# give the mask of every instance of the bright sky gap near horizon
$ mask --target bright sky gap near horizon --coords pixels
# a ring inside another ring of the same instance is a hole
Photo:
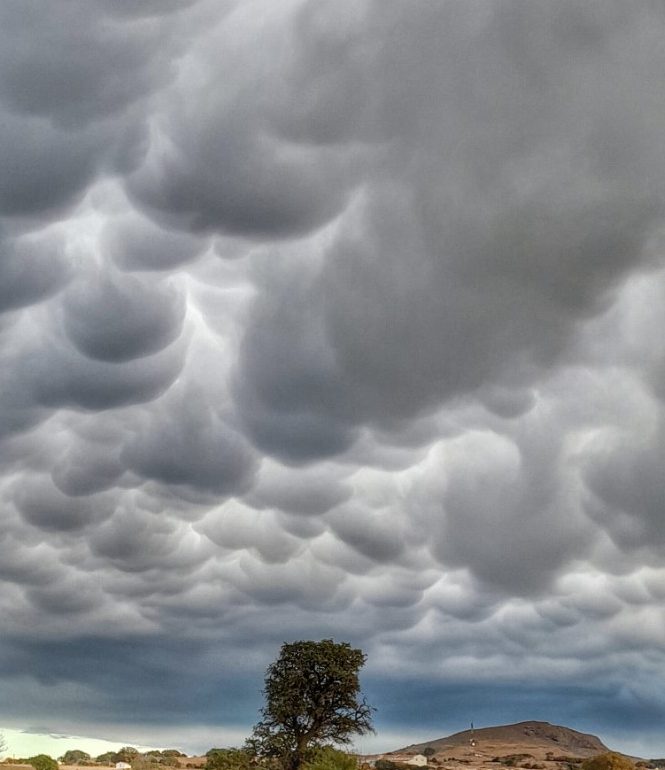
[[[284,640],[332,638],[359,646],[369,655],[362,682],[376,713],[377,737],[362,740],[364,750],[390,748],[476,726],[541,719],[599,735],[609,746],[647,756],[665,756],[665,339],[665,4],[651,0],[1,0],[0,22],[0,725],[197,751],[242,741],[257,718],[263,674]]]

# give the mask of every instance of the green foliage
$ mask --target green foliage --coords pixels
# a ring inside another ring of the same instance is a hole
[[[249,770],[252,758],[251,754],[244,750],[235,748],[222,749],[216,748],[209,750],[206,754],[207,760],[205,766],[206,770]]]
[[[77,764],[83,761],[88,761],[92,758],[90,756],[87,752],[80,750],[69,750],[59,759],[62,763],[70,765]]]
[[[116,752],[110,751],[102,754],[96,757],[96,762],[103,764],[115,763],[116,761],[120,761]]]
[[[582,770],[634,770],[634,763],[627,757],[621,754],[614,752],[610,752],[587,759],[581,764]]]
[[[384,759],[376,759],[375,766],[376,770],[398,770],[399,766],[394,762]]]
[[[156,763],[172,767],[178,767],[180,763],[178,761],[178,757],[186,757],[187,755],[176,749],[167,749],[163,750],[151,750],[145,753],[143,756],[153,758]]]
[[[360,696],[359,671],[367,659],[361,650],[352,648],[348,643],[338,643],[328,639],[319,642],[305,641],[284,644],[276,661],[266,671],[264,691],[266,703],[261,712],[262,720],[256,725],[246,748],[251,753],[263,758],[276,758],[284,770],[299,770],[304,763],[314,761],[317,749],[328,743],[342,744],[350,742],[352,735],[372,732],[371,715],[373,710]]]
[[[37,770],[58,770],[58,764],[54,758],[44,754],[39,754],[28,759],[28,763],[33,766]]]
[[[426,757],[430,758],[429,757],[433,756],[436,752],[435,748],[431,746],[427,746],[423,751],[422,754]]]
[[[149,766],[145,763],[150,763],[153,768],[159,765],[170,767],[180,767],[178,757],[187,756],[176,749],[168,749],[166,750],[150,750],[141,755],[144,765]],[[138,757],[131,760],[133,768],[137,767]]]
[[[303,765],[303,770],[357,770],[358,766],[355,756],[346,753],[331,746],[325,746],[315,750],[311,759]]]
[[[139,754],[132,756],[130,760],[132,770],[159,770],[159,761],[157,758],[146,755]],[[128,762],[128,760],[124,757],[118,760],[120,762]]]
[[[116,755],[116,762],[123,762],[130,763],[138,757],[140,753],[135,747],[125,746],[118,751]]]

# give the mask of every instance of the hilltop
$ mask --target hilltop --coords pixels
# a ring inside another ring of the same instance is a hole
[[[419,752],[429,746],[435,749],[437,753],[454,748],[471,748],[470,741],[475,740],[477,750],[503,747],[541,749],[546,752],[571,752],[580,756],[589,756],[609,751],[608,747],[596,736],[579,732],[570,728],[537,721],[527,721],[509,725],[489,727],[468,730],[421,744],[415,744],[400,750],[404,752]]]
[[[528,768],[532,770],[570,770],[584,759],[610,750],[598,737],[565,727],[537,721],[528,721],[515,724],[466,730],[449,736],[407,746],[384,755],[387,760],[406,761],[411,757],[424,752],[430,755],[430,764],[439,766],[444,770],[456,770],[464,765],[473,768],[491,770],[502,766]]]

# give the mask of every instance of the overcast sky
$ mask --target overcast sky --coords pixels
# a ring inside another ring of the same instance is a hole
[[[377,734],[360,748],[389,748],[477,725],[541,718],[599,734],[609,744],[651,756],[665,754],[665,472],[665,5],[653,0],[1,0],[0,28],[0,724],[195,749],[241,742],[257,717],[263,673],[284,640],[332,638],[353,642],[368,654],[363,686],[376,711]]]

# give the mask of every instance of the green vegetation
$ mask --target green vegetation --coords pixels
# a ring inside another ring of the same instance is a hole
[[[180,764],[178,760],[179,757],[185,757],[186,755],[175,749],[167,749],[163,750],[151,750],[142,755],[141,756],[155,764],[163,765],[169,767],[179,767]]]
[[[246,751],[241,749],[233,748],[222,749],[218,748],[213,748],[206,753],[207,760],[205,766],[206,770],[249,770],[251,765],[252,755]]]
[[[376,770],[400,770],[402,765],[386,759],[378,759],[375,763]]]
[[[634,770],[634,763],[627,757],[621,754],[614,752],[609,752],[585,760],[581,763],[582,770]]]
[[[119,762],[123,762],[130,763],[134,760],[140,756],[140,752],[134,747],[129,746],[125,746],[118,751],[116,755],[117,759],[114,761]]]
[[[156,768],[160,766],[173,767],[179,767],[178,757],[186,757],[186,755],[176,749],[152,750],[142,754],[134,747],[128,746],[122,748],[116,752],[112,751],[106,752],[98,756],[95,761],[100,764],[112,765],[118,762],[125,762],[132,765],[133,770],[146,770],[149,768]]]
[[[58,770],[58,764],[54,758],[44,754],[39,754],[28,759],[28,764],[32,765],[37,770]]]
[[[427,746],[423,751],[422,754],[426,757],[428,758],[433,756],[436,752],[435,748],[431,746]]]
[[[316,751],[312,759],[304,764],[304,770],[357,770],[358,765],[355,757],[330,746],[324,746]]]
[[[188,756],[176,749],[152,750],[143,754],[133,747],[124,747],[117,752],[113,751],[106,752],[93,759],[87,752],[79,750],[69,750],[58,759],[64,765],[81,765],[86,766],[107,765],[113,765],[118,762],[126,762],[132,766],[132,770],[160,770],[164,767],[176,768],[181,766],[177,758]],[[38,770],[56,770],[58,765],[52,758],[46,755],[39,755],[31,758],[21,758],[13,757],[2,760],[2,764],[31,764]]]
[[[367,659],[361,650],[352,648],[348,643],[338,643],[327,639],[319,642],[305,641],[284,644],[277,660],[267,668],[264,687],[265,705],[261,712],[261,718],[246,746],[249,752],[265,759],[276,759],[284,770],[299,770],[306,763],[315,761],[317,750],[330,743],[340,744],[349,743],[352,735],[372,732],[371,707],[361,698],[358,672]]]

